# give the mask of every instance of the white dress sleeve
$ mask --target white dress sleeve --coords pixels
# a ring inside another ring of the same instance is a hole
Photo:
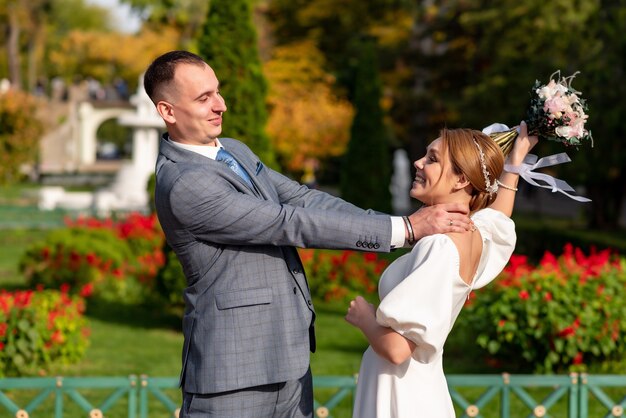
[[[453,288],[453,280],[458,279],[459,263],[458,252],[452,240],[444,235],[433,235],[421,239],[413,249],[410,256],[413,260],[404,279],[383,298],[377,310],[377,322],[382,326],[389,327],[413,342],[419,347],[411,353],[414,359],[423,363],[428,363],[442,350],[452,322]]]
[[[472,287],[476,289],[483,287],[493,280],[504,268],[509,260],[514,250],[516,242],[515,224],[512,220],[501,212],[489,208],[485,208],[475,213],[472,217],[474,223],[480,231],[483,241],[483,248],[481,256],[481,262],[478,268],[477,276]]]

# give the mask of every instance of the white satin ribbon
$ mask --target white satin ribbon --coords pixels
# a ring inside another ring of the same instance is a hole
[[[493,123],[482,130],[483,133],[489,135],[493,133],[503,132],[507,131],[511,129],[506,124],[498,123]],[[519,125],[517,128],[518,135],[520,131]]]
[[[591,200],[584,197],[571,195],[567,192],[576,192],[571,186],[563,180],[557,179],[547,174],[534,172],[533,170],[546,167],[569,162],[571,161],[566,153],[559,153],[538,159],[537,155],[528,154],[521,165],[517,166],[513,166],[508,164],[504,166],[505,171],[513,173],[517,173],[526,181],[530,184],[539,187],[551,189],[553,193],[558,192],[562,193],[572,199],[581,202],[590,202]],[[535,180],[543,181],[548,184],[538,184]]]
[[[566,153],[559,153],[538,159],[537,155],[528,154],[520,166],[505,165],[504,170],[510,172],[517,173],[526,181],[530,184],[539,187],[551,189],[554,192],[559,192],[564,194],[574,200],[581,202],[590,202],[590,199],[583,197],[570,195],[568,192],[576,192],[571,186],[563,180],[557,179],[547,174],[534,172],[535,169],[570,162],[571,160]],[[510,129],[507,125],[500,123],[494,123],[482,129],[482,132],[488,135],[494,133],[507,131]],[[543,181],[548,184],[538,184],[535,180]],[[516,131],[520,132],[519,126]]]

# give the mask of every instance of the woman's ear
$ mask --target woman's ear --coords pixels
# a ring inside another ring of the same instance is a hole
[[[466,178],[465,174],[461,173],[462,174],[458,175],[454,187],[457,191],[463,189],[471,184],[467,178]]]

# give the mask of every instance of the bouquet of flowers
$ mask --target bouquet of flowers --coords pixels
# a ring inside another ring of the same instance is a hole
[[[593,146],[592,133],[585,128],[585,124],[588,118],[586,101],[581,97],[581,92],[577,91],[570,85],[577,72],[567,77],[561,77],[559,70],[551,75],[548,84],[543,84],[537,80],[530,93],[531,98],[527,113],[526,121],[530,135],[536,135],[541,139],[545,139],[560,142],[566,145],[580,145],[583,141],[590,140]],[[505,155],[509,154],[518,131],[514,128],[501,132],[496,132],[489,134],[500,146]]]

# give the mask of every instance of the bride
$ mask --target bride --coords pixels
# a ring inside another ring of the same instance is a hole
[[[357,418],[403,418],[407,417],[446,418],[455,416],[442,365],[443,346],[452,327],[471,291],[486,285],[502,271],[512,253],[516,242],[514,223],[510,218],[514,203],[518,174],[503,171],[505,157],[496,143],[482,132],[468,129],[444,129],[439,137],[428,146],[426,155],[415,162],[416,176],[409,195],[427,205],[457,202],[468,206],[475,227],[469,232],[432,235],[418,240],[411,252],[395,260],[382,274],[378,291],[381,302],[377,310],[360,296],[351,302],[346,317],[348,322],[361,330],[370,344],[363,356],[359,374],[353,416]],[[518,167],[537,141],[537,137],[528,137],[526,125],[522,121],[519,133],[506,163]]]

